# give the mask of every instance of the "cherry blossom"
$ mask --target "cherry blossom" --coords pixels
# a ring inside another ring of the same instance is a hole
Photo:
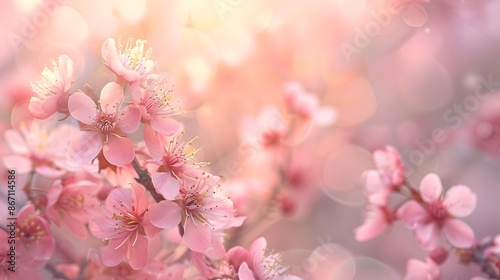
[[[69,110],[72,116],[84,124],[81,132],[74,136],[70,143],[68,152],[71,158],[79,162],[87,162],[93,160],[99,153],[102,149],[105,159],[110,163],[117,166],[123,166],[131,162],[134,157],[134,147],[132,141],[125,137],[123,133],[131,133],[137,130],[139,124],[140,110],[135,106],[129,105],[122,109],[121,108],[123,100],[123,88],[114,82],[110,82],[103,87],[98,107],[91,98],[82,92],[77,92],[71,95],[69,101]]]
[[[232,226],[232,222],[235,212],[232,201],[219,192],[220,185],[216,184],[220,178],[204,172],[197,177],[184,176],[182,185],[179,196],[176,200],[181,206],[182,219],[181,224],[184,232],[183,239],[187,246],[193,251],[200,252],[211,246],[212,242],[212,235],[217,232]],[[161,213],[165,213],[169,209],[163,201],[150,208],[151,219]],[[163,208],[167,209],[164,211],[160,210]]]
[[[132,39],[128,39],[124,50],[120,42],[118,46],[113,38],[109,38],[102,44],[101,53],[103,58],[108,69],[116,74],[118,78],[133,83],[139,81],[143,78],[153,69],[155,62],[149,59],[151,49],[144,50],[144,45],[146,44],[146,40],[137,39],[133,47]]]
[[[425,262],[415,259],[410,259],[407,264],[407,272],[405,276],[404,280],[437,280],[441,279],[440,276],[440,270],[438,265],[429,258],[427,258]]]
[[[172,90],[167,89],[167,79],[162,75],[157,76],[159,77],[153,78],[144,88],[140,83],[136,83],[131,86],[131,96],[134,102],[141,110],[142,122],[148,124],[156,131],[167,136],[172,136],[180,130],[181,124],[170,117],[183,113],[180,107],[174,107],[171,94]]]
[[[26,269],[38,269],[44,266],[48,260],[52,257],[55,247],[55,241],[52,235],[49,222],[36,210],[34,204],[28,204],[19,211],[16,223],[17,223],[16,234],[16,246],[20,264]]]
[[[366,241],[372,239],[377,236],[384,232],[392,223],[394,219],[394,214],[384,207],[380,207],[369,205],[366,210],[365,213],[366,216],[363,224],[355,229],[355,239],[358,241]]]
[[[31,97],[28,109],[33,116],[39,119],[45,119],[58,112],[68,115],[68,92],[73,83],[74,69],[74,64],[70,57],[66,55],[61,55],[56,62],[51,60],[53,67],[53,72],[46,67],[44,68],[38,81],[32,84],[31,82],[32,90],[35,95]]]
[[[91,219],[89,223],[89,228],[93,235],[108,242],[106,246],[101,249],[101,254],[104,265],[112,267],[118,265],[126,256],[131,267],[136,270],[141,269],[145,266],[148,260],[148,240],[147,236],[154,236],[159,230],[150,223],[149,219],[145,215],[149,203],[144,189],[136,184],[132,182],[131,189],[117,188],[111,191],[105,202],[104,214],[99,214]]]
[[[98,202],[96,198],[96,194],[100,186],[93,182],[85,180],[80,180],[76,182],[56,180],[52,185],[48,192],[47,196],[48,200],[45,212],[48,218],[52,220],[58,226],[64,225],[75,235],[82,238],[87,238],[87,233],[86,224],[90,216],[94,214],[98,206]]]
[[[435,174],[430,173],[421,180],[419,191],[422,198],[420,203],[414,200],[408,201],[397,210],[397,217],[408,227],[414,230],[415,234],[417,240],[423,248],[428,250],[436,248],[438,243],[441,230],[449,242],[454,246],[460,248],[466,248],[471,246],[474,241],[474,233],[470,226],[457,218],[466,217],[472,213],[476,205],[476,195],[470,191],[468,187],[461,185],[457,185],[450,188],[443,199],[442,195],[443,189],[440,178]]]
[[[172,137],[167,137],[153,131],[150,127],[146,127],[144,133],[145,142],[152,158],[150,162],[158,167],[151,177],[155,188],[162,196],[168,199],[174,198],[178,193],[181,185],[180,176],[187,171],[200,166],[207,165],[203,163],[196,162],[195,155],[200,149],[193,148],[192,143],[196,138],[188,141],[182,138],[184,132],[179,132]]]
[[[12,153],[3,157],[3,162],[7,168],[14,169],[21,174],[25,174],[34,171],[46,177],[55,178],[63,175],[66,171],[66,151],[71,140],[70,136],[78,131],[75,127],[64,124],[58,126],[54,126],[49,123],[43,123],[37,120],[33,120],[28,126],[25,122],[21,122],[19,130],[9,129],[4,132],[4,138]]]

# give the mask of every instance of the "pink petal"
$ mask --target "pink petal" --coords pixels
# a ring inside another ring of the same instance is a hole
[[[87,230],[85,225],[85,221],[80,220],[68,215],[70,213],[65,213],[63,217],[63,224],[76,236],[80,238],[85,239],[87,238]]]
[[[164,153],[164,149],[162,144],[157,134],[150,126],[146,126],[144,130],[144,137],[145,143],[149,151],[152,158],[156,160],[159,160],[163,158]]]
[[[250,260],[248,251],[242,247],[238,246],[232,248],[227,252],[226,256],[229,263],[233,264],[234,268],[237,269],[241,266],[241,264]]]
[[[132,133],[136,131],[138,129],[140,121],[141,115],[140,109],[137,106],[133,105],[128,105],[118,114],[120,114],[119,119],[117,123],[117,127],[121,129],[123,132],[128,133]]]
[[[250,256],[253,260],[253,266],[254,268],[258,266],[261,262],[263,259],[265,251],[267,246],[267,242],[265,238],[261,237],[257,239],[251,244],[249,252]]]
[[[173,228],[177,226],[181,221],[181,210],[179,206],[175,203],[171,201],[167,200],[162,201],[157,203],[149,207],[148,213],[150,222],[155,226],[161,228],[167,229],[168,228]]]
[[[114,82],[109,82],[102,89],[99,101],[101,111],[105,113],[110,115],[114,115],[118,112],[123,101],[124,95],[124,91],[122,87],[118,84]]]
[[[180,183],[172,176],[171,172],[155,172],[157,173],[153,173],[151,177],[152,179],[153,184],[155,188],[164,198],[169,199],[173,199],[179,192],[180,187]]]
[[[443,228],[443,232],[447,240],[454,246],[460,248],[467,248],[471,247],[474,242],[475,238],[474,233],[471,227],[466,223],[458,219],[447,219],[444,224]]]
[[[251,269],[249,268],[247,263],[245,262],[243,263],[242,263],[238,270],[238,279],[241,280],[256,280]]]
[[[420,193],[422,197],[422,198],[425,202],[430,203],[435,201],[439,199],[442,193],[442,189],[443,189],[441,181],[438,175],[434,174],[435,173],[430,173],[423,178],[420,184]]]
[[[108,162],[119,167],[123,167],[127,164],[131,163],[134,158],[135,154],[134,145],[130,139],[110,134],[108,140],[105,144],[103,148],[103,152],[104,156]]]
[[[146,211],[148,207],[149,204],[147,196],[145,191],[143,187],[136,183],[132,183],[132,190],[133,190],[132,194],[132,198],[133,204],[135,207],[134,208],[137,214],[140,215]]]
[[[115,240],[110,240],[107,246],[101,248],[101,255],[102,261],[104,265],[109,267],[113,267],[117,265],[123,260],[127,253],[127,243],[124,244],[120,246],[120,245],[123,241],[123,239],[113,239]]]
[[[58,72],[59,70],[61,80],[60,83],[64,83],[62,85],[62,89],[66,92],[69,90],[72,85],[74,72],[74,64],[70,57],[66,55],[60,55],[58,59]]]
[[[129,259],[129,264],[133,269],[138,270],[142,269],[148,261],[148,241],[146,236],[136,233],[136,237],[132,236],[131,238],[136,238],[131,240],[130,241],[130,245],[128,249],[127,255],[128,261]]]
[[[120,188],[116,188],[111,191],[106,200],[105,203],[107,209],[113,211],[117,211],[128,212],[133,208],[134,204],[133,205],[134,202],[132,198],[132,190],[130,189]],[[120,205],[123,205],[124,209],[118,209],[114,209]]]
[[[98,155],[102,148],[102,141],[99,133],[92,131],[81,131],[73,137],[69,144],[68,151],[69,156],[74,160],[80,163],[88,163],[94,159]]]
[[[32,97],[29,102],[28,109],[32,116],[38,119],[46,119],[51,116],[57,111],[57,107],[60,97],[60,95],[53,95],[44,100],[42,100],[36,97]]]
[[[22,154],[26,155],[30,152],[27,144],[21,133],[12,129],[8,129],[3,134],[4,138],[3,138],[13,153],[18,154]]]
[[[83,92],[75,92],[69,97],[68,104],[68,108],[71,115],[76,119],[83,123],[87,124],[91,124],[94,122],[97,115],[97,107],[93,100]]]
[[[428,213],[424,207],[415,201],[411,200],[402,205],[397,211],[396,215],[402,222],[404,224],[409,228],[413,229],[420,224],[426,221],[429,217]]]
[[[151,120],[150,123],[152,128],[156,131],[166,136],[172,136],[181,128],[181,124],[175,120],[171,118],[154,116]]]
[[[193,217],[190,216],[186,218],[185,232],[183,238],[184,241],[188,247],[190,249],[197,252],[201,252],[211,246],[211,233],[207,226],[204,225],[201,221],[197,220],[196,225],[193,221]]]
[[[417,240],[423,249],[427,250],[431,250],[436,248],[439,242],[440,234],[440,230],[437,224],[438,223],[432,222],[428,222],[430,223],[418,225],[415,229],[415,236]]]
[[[367,212],[367,216],[363,224],[355,229],[355,239],[360,242],[363,242],[372,239],[380,234],[387,228],[388,224],[387,220],[383,212],[378,208],[371,209]]]
[[[7,156],[3,156],[2,160],[6,168],[16,170],[17,173],[22,174],[26,174],[32,171],[32,162],[28,157],[20,155],[9,155]]]
[[[449,213],[453,216],[458,217],[464,217],[470,215],[474,211],[477,202],[477,198],[475,194],[466,186],[460,185],[451,187],[447,192],[444,200],[444,204]]]

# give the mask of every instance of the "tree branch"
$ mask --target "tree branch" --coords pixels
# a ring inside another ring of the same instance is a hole
[[[159,202],[165,200],[161,195],[157,193],[152,183],[151,177],[147,169],[143,168],[142,167],[137,159],[137,158],[134,157],[134,159],[131,163],[131,164],[136,172],[138,174],[139,178],[135,178],[136,182],[142,185],[149,191],[156,202]]]

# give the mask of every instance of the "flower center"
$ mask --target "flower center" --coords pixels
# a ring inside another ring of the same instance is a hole
[[[442,221],[448,217],[448,212],[446,208],[444,206],[441,200],[439,200],[437,201],[432,203],[427,206],[427,209],[430,214],[432,218],[438,221]]]
[[[113,117],[109,115],[101,115],[99,119],[94,124],[96,128],[103,132],[110,132],[114,130],[116,126],[116,122],[115,122]]]
[[[31,218],[26,218],[28,219],[24,220],[16,230],[18,238],[21,239],[24,244],[28,244],[32,242],[38,242],[45,233],[45,232],[40,225],[40,224],[35,221]]]

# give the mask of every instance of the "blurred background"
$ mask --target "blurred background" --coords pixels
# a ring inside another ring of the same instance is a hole
[[[468,185],[478,196],[478,205],[475,212],[465,219],[474,229],[478,238],[499,233],[500,153],[500,2],[492,0],[309,0],[5,0],[0,11],[0,110],[1,130],[11,127],[11,113],[16,106],[25,106],[31,95],[30,82],[36,81],[44,66],[61,54],[69,55],[75,63],[75,91],[87,83],[97,92],[115,76],[103,66],[100,52],[102,41],[111,37],[124,42],[129,38],[145,39],[157,64],[155,71],[168,73],[177,99],[186,112],[177,118],[185,123],[190,135],[199,137],[196,146],[204,146],[197,158],[212,162],[208,168],[216,174],[224,174],[224,188],[233,198],[241,214],[252,214],[250,205],[272,204],[263,224],[248,230],[248,237],[237,240],[246,247],[255,236],[266,236],[270,248],[282,252],[294,271],[319,275],[334,279],[401,279],[409,257],[426,258],[411,232],[397,223],[389,232],[370,241],[359,243],[354,240],[353,230],[362,223],[364,205],[362,172],[373,167],[371,152],[388,144],[399,148],[406,165],[410,181],[416,186],[425,174],[434,172],[440,175],[446,188],[456,184]],[[271,106],[283,111],[283,85],[291,81],[300,83],[305,90],[316,95],[322,106],[333,107],[338,114],[333,125],[302,130],[300,138],[289,145],[290,153],[289,167],[294,171],[277,201],[270,202],[267,186],[275,179],[269,163],[264,164],[259,151],[244,143],[248,120],[256,120],[264,108]],[[443,279],[467,279],[480,274],[478,267],[461,267],[453,255],[442,267]]]

